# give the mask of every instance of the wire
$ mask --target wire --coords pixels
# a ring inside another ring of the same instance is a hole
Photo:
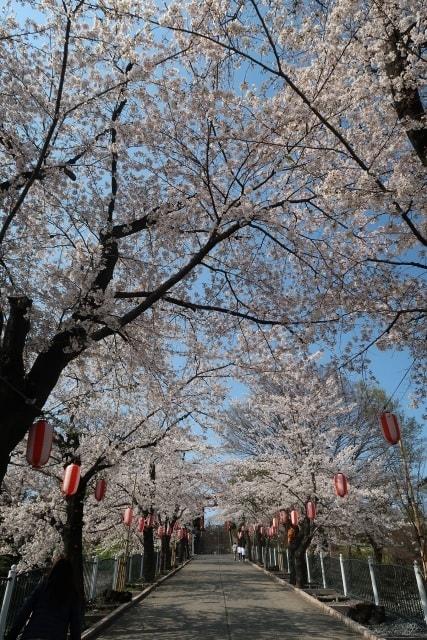
[[[54,414],[49,410],[45,410],[40,407],[36,404],[36,400],[30,398],[6,379],[4,376],[0,375],[0,380],[7,385],[18,395],[23,398],[26,404],[33,407],[38,410],[39,414],[42,416],[50,416],[58,425],[62,425],[68,429],[70,425],[66,423],[61,420]]]
[[[418,357],[415,357],[412,362],[410,366],[407,369],[396,387],[384,405],[383,409],[385,412],[385,410],[390,403],[395,394],[399,388],[414,365]]]

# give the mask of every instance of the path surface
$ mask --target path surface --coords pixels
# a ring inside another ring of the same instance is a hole
[[[248,563],[234,562],[231,556],[200,556],[124,615],[100,636],[103,640],[277,640],[360,640],[362,636],[328,615],[285,586],[280,585]]]

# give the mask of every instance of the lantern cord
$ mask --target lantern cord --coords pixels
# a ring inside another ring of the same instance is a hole
[[[410,365],[407,369],[396,387],[384,405],[383,409],[385,412],[385,410],[388,406],[396,393],[405,379],[408,374],[414,365],[418,357],[415,357]]]
[[[5,378],[4,377],[0,375],[0,380],[1,380],[7,385],[18,395],[24,399],[26,404],[33,406],[34,406],[42,412],[40,408],[36,406],[36,402],[35,399],[31,399],[11,383]]]
[[[40,416],[44,416],[49,415],[58,424],[68,428],[70,425],[61,420],[50,411],[48,410],[44,410],[36,404],[35,399],[32,399],[27,396],[20,390],[11,383],[5,378],[0,374],[0,380],[6,384],[11,389],[24,400],[27,405],[35,407],[39,412]]]

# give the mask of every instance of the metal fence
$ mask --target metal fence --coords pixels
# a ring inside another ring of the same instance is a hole
[[[310,587],[316,587],[332,589],[346,596],[384,606],[385,610],[391,613],[410,620],[423,621],[427,624],[427,607],[426,584],[416,561],[413,567],[399,565],[377,564],[370,558],[366,560],[344,558],[342,554],[335,556],[320,554],[310,554],[306,553],[307,576]],[[260,553],[259,549],[254,547],[252,555],[253,559],[263,564],[268,569],[289,572],[289,557],[284,549],[263,548]],[[278,561],[282,556],[283,562]]]
[[[144,559],[142,554],[134,554],[127,559],[123,556],[109,559],[89,558],[85,559],[83,567],[84,595],[87,602],[95,600],[107,589],[120,590],[124,589],[126,584],[134,584],[142,581],[143,575],[143,563]],[[4,634],[10,629],[25,600],[40,581],[43,575],[42,571],[32,571],[19,573],[13,565],[7,578],[0,578],[0,640],[4,639]],[[156,575],[160,574],[160,550],[155,550],[155,559]]]

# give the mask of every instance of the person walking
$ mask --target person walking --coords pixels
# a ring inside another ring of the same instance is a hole
[[[237,559],[237,555],[238,547],[237,543],[234,542],[232,545],[232,549],[234,557],[234,561],[238,560]]]
[[[77,589],[74,582],[74,575],[72,566],[69,560],[60,557],[54,564],[47,578],[43,579],[25,602],[17,617],[15,622],[9,633],[5,635],[5,640],[16,640],[19,636],[21,640],[67,640],[68,630],[70,629],[70,640],[81,640],[81,615],[80,602]]]

